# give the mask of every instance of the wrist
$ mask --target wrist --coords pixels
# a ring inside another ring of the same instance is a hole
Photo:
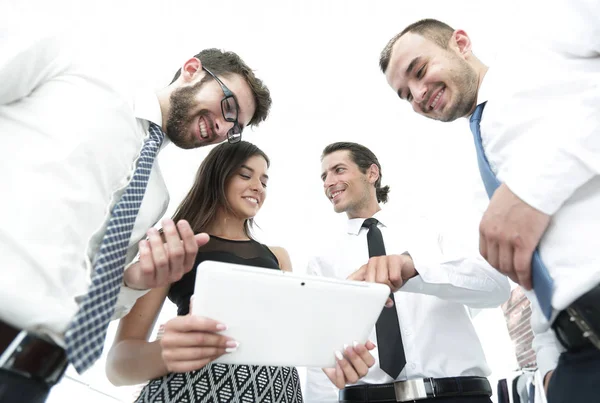
[[[409,276],[407,276],[406,280],[410,279],[419,275],[418,271],[416,269],[414,263],[414,259],[413,261],[412,257],[408,251],[406,251],[401,254],[408,257],[410,262],[409,264],[410,264],[408,272]]]

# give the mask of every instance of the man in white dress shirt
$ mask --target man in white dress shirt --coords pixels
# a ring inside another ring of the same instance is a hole
[[[490,69],[475,57],[467,33],[435,20],[425,20],[412,24],[389,42],[382,53],[380,63],[389,85],[403,99],[408,100],[416,112],[430,118],[446,121],[471,116],[477,107],[485,103],[480,123],[481,143],[491,169],[501,184],[494,194],[480,224],[480,251],[490,264],[528,290],[532,289],[531,262],[533,252],[538,246],[541,259],[555,283],[551,301],[553,311],[549,321],[542,316],[536,297],[529,292],[533,307],[532,325],[537,334],[534,344],[540,365],[544,365],[549,402],[588,402],[597,400],[597,381],[600,377],[600,259],[597,233],[600,223],[600,35],[597,22],[600,17],[600,4],[595,0],[524,3],[531,8],[518,10],[525,16],[537,15],[544,9],[544,18],[526,18],[529,34],[517,27],[511,29],[522,35],[517,45],[512,40],[510,54],[500,54],[499,65]],[[550,327],[563,346],[558,351]],[[549,368],[563,350],[554,373]]]
[[[59,380],[66,366],[64,334],[78,309],[78,298],[86,294],[93,269],[92,263],[102,240],[113,207],[130,181],[151,123],[166,133],[161,149],[171,142],[180,148],[188,149],[240,139],[244,127],[258,124],[267,117],[271,103],[270,92],[236,54],[215,49],[204,50],[183,63],[171,84],[155,92],[149,91],[133,97],[122,91],[95,66],[94,60],[81,60],[61,36],[40,36],[11,32],[0,36],[0,129],[3,141],[0,151],[0,183],[3,190],[2,225],[0,229],[0,365],[0,401],[44,401],[52,385]],[[154,163],[128,246],[125,273],[114,316],[122,317],[146,289],[174,282],[192,268],[198,246],[208,242],[205,234],[193,234],[187,221],[163,220],[164,240],[153,227],[166,211],[169,198],[158,163]],[[139,251],[140,263],[130,264]]]
[[[388,284],[394,292],[395,308],[397,315],[397,334],[404,347],[405,365],[394,378],[380,367],[379,350],[383,348],[375,327],[369,340],[377,345],[366,344],[372,357],[365,355],[365,346],[359,344],[336,353],[339,366],[335,369],[308,369],[306,397],[307,402],[338,401],[333,383],[339,390],[339,401],[349,402],[372,401],[410,401],[421,398],[438,402],[490,402],[491,389],[486,378],[490,373],[480,342],[476,334],[466,307],[479,308],[497,307],[508,298],[510,289],[507,279],[494,270],[473,249],[470,254],[457,242],[427,229],[422,223],[381,208],[380,204],[387,201],[389,186],[381,187],[381,166],[375,155],[363,145],[342,142],[326,146],[322,156],[322,177],[325,195],[338,213],[345,212],[348,218],[346,231],[332,238],[327,251],[309,261],[309,273],[330,277],[382,282]],[[363,227],[365,219],[374,218],[382,235],[386,255],[370,258],[369,229]]]

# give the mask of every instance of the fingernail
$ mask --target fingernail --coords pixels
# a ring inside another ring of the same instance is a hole
[[[353,346],[356,347],[360,344],[356,341],[353,341]]]
[[[225,344],[228,346],[225,350],[227,354],[228,353],[234,352],[238,349],[239,345],[239,343],[235,341],[229,341]]]
[[[344,344],[344,350],[347,350],[349,346],[347,345],[349,344]]]
[[[341,352],[339,351],[335,351],[335,355],[338,360],[343,360],[343,356]]]
[[[227,326],[225,324],[219,323],[216,325],[216,329],[220,331],[226,330],[227,328]]]

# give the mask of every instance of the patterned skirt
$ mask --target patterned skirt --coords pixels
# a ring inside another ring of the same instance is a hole
[[[210,364],[200,370],[186,373],[173,373],[150,381],[145,385],[135,403],[169,403],[173,402],[200,403],[232,403],[236,402],[253,403],[263,402],[276,403],[303,403],[299,378],[296,368],[287,367],[259,366],[216,364]]]

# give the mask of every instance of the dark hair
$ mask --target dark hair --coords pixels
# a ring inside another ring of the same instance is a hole
[[[226,186],[229,180],[248,159],[257,155],[263,157],[269,166],[270,162],[266,154],[255,145],[246,141],[241,141],[234,144],[225,142],[213,148],[201,164],[198,170],[194,184],[177,209],[173,217],[174,222],[184,219],[188,221],[194,233],[204,232],[213,222],[220,206],[230,211],[230,206],[226,198]],[[253,224],[253,219],[247,219],[244,224],[244,231],[247,236],[252,239],[251,232]]]
[[[450,40],[454,31],[454,29],[445,23],[434,19],[422,19],[408,26],[401,32],[392,38],[381,52],[379,64],[383,73],[385,73],[389,64],[393,47],[399,38],[410,32],[420,35],[433,42],[443,49],[448,49]]]
[[[346,150],[349,151],[352,161],[358,166],[362,173],[366,173],[373,163],[379,168],[379,177],[375,183],[376,195],[378,202],[386,203],[388,200],[388,194],[390,190],[389,186],[381,187],[382,171],[381,165],[373,152],[366,147],[357,143],[349,142],[336,142],[325,147],[321,156],[321,160],[326,156],[334,152]]]
[[[226,76],[234,74],[242,76],[249,86],[252,92],[256,106],[256,110],[249,123],[251,125],[256,126],[267,118],[269,113],[272,102],[269,89],[266,86],[260,79],[256,77],[253,71],[236,53],[229,51],[222,51],[215,48],[203,50],[194,57],[200,60],[202,64],[214,74],[218,76]],[[182,72],[180,68],[175,74],[171,82],[175,82]],[[212,78],[207,75],[203,80],[209,80]]]

